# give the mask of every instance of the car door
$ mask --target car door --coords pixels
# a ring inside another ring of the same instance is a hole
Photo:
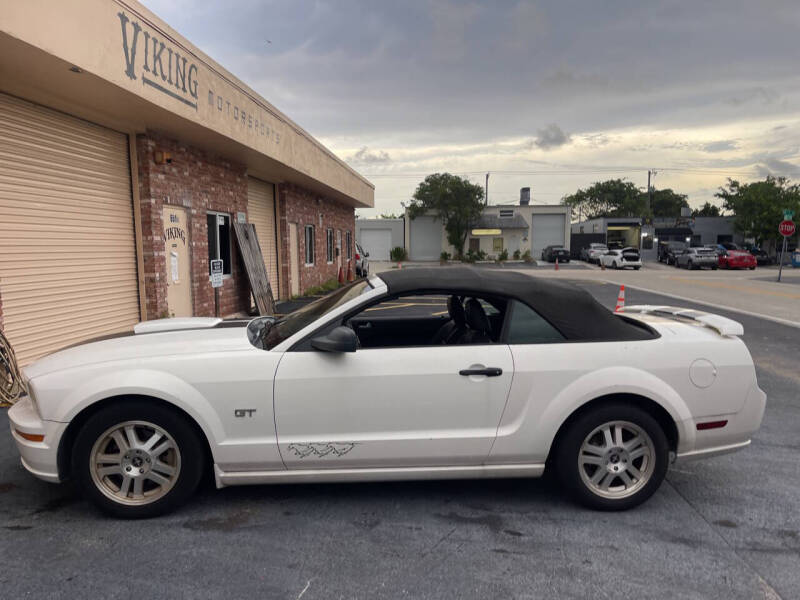
[[[359,349],[354,352],[338,353],[304,349],[291,350],[285,353],[277,369],[274,386],[275,417],[280,451],[286,467],[291,469],[404,467],[473,465],[483,463],[489,454],[507,398],[513,375],[513,363],[509,346],[499,343],[485,343],[470,345],[424,345],[398,348],[386,343],[380,346]],[[416,302],[401,302],[404,308],[415,307],[434,316],[447,310],[445,304],[418,307]],[[374,315],[397,308],[380,304],[371,308]]]

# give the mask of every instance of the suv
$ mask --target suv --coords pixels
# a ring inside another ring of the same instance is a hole
[[[369,253],[363,250],[359,243],[356,242],[356,252],[354,257],[355,261],[355,275],[358,277],[367,277],[369,270],[369,260],[368,262]]]
[[[658,261],[670,265],[675,264],[676,256],[682,253],[687,247],[687,243],[680,241],[666,241],[664,242],[660,242],[658,248]]]
[[[598,263],[599,265],[601,255],[608,251],[606,244],[600,243],[590,243],[588,247],[581,249],[580,254],[580,259],[590,263]]]
[[[541,254],[542,260],[549,262],[554,262],[558,261],[562,263],[568,263],[570,260],[570,252],[561,245],[551,245],[544,248]]]
[[[675,264],[677,268],[686,268],[690,270],[699,269],[709,266],[712,270],[716,270],[718,266],[718,259],[717,254],[713,248],[701,247],[691,247],[686,249],[681,253],[677,254],[675,258]]]

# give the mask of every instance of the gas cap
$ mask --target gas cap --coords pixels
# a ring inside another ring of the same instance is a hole
[[[690,378],[693,384],[700,388],[706,388],[712,385],[716,378],[717,374],[717,369],[713,363],[706,359],[697,359],[690,365]]]

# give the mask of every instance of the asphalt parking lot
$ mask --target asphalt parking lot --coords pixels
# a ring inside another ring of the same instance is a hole
[[[45,484],[24,473],[7,431],[5,411],[0,414],[0,597],[69,598],[73,597],[270,598],[618,598],[800,598],[800,338],[800,329],[737,313],[726,314],[744,324],[744,337],[756,362],[760,385],[769,396],[764,422],[751,447],[736,454],[675,466],[659,492],[647,504],[627,513],[596,513],[570,503],[551,479],[330,485],[267,486],[202,490],[194,501],[175,514],[149,521],[118,521],[103,517],[66,487]],[[580,282],[606,306],[613,307],[619,287],[597,281]],[[629,289],[627,303],[677,303],[660,295]]]

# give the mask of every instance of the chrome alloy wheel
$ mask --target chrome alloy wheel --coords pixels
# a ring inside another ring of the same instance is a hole
[[[639,425],[626,421],[611,421],[596,428],[583,440],[578,457],[578,467],[582,481],[591,491],[599,496],[612,499],[626,498],[634,494],[647,484],[653,474],[655,463],[655,454],[654,445],[649,435]]]
[[[115,502],[131,505],[142,505],[151,503],[165,496],[174,486],[180,475],[181,459],[180,451],[174,439],[161,427],[145,421],[128,421],[113,426],[100,435],[92,448],[89,458],[89,466],[92,480],[101,492]]]

